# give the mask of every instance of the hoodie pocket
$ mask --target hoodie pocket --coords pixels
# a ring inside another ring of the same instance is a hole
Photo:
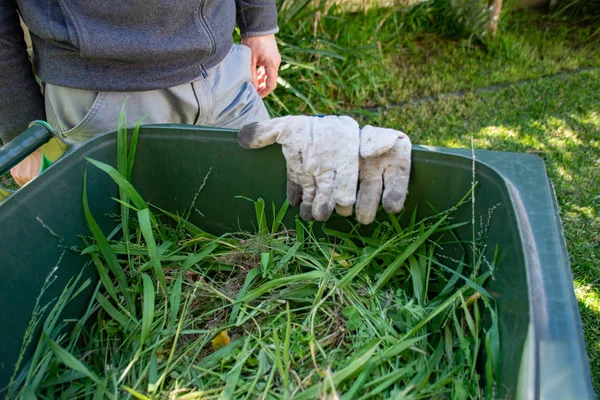
[[[69,10],[64,0],[59,0],[55,3],[50,1],[49,8],[49,13],[52,18],[52,14],[60,21],[61,16],[64,23],[63,30],[61,33],[62,38],[57,38],[61,43],[67,45],[61,47],[66,47],[79,52],[80,46],[80,39],[76,22]]]
[[[214,53],[215,41],[209,29],[199,29],[198,20],[200,11],[209,12],[203,8],[199,9],[205,3],[194,0],[167,1],[163,0],[106,0],[102,2],[88,1],[68,2],[64,0],[58,0],[69,23],[72,27],[72,34],[76,37],[80,53],[83,57],[130,62],[142,62],[167,61],[196,57],[209,58]],[[210,2],[212,8],[218,8],[218,2]]]

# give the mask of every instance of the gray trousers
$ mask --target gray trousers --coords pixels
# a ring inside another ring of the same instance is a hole
[[[145,115],[144,124],[166,123],[187,124],[241,129],[244,124],[270,119],[268,113],[260,96],[252,85],[251,72],[251,49],[242,45],[234,45],[225,59],[209,71],[207,77],[188,83],[165,89],[134,92],[99,92],[64,87],[45,83],[45,97],[47,120],[57,132],[61,140],[73,146],[83,143],[102,133],[117,130],[121,108],[124,103],[128,126],[132,126]]]

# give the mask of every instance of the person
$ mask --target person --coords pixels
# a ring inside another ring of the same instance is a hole
[[[128,1],[0,0],[0,137],[5,144],[23,131],[32,120],[47,120],[56,131],[62,142],[72,146],[79,146],[101,133],[115,130],[120,111],[124,104],[128,121],[144,119],[144,123],[168,123],[191,124],[240,129],[238,139],[243,148],[254,149],[278,142],[282,147],[288,174],[287,196],[292,205],[300,205],[300,214],[303,219],[324,221],[336,210],[340,215],[350,216],[355,206],[357,219],[363,225],[374,221],[380,202],[387,212],[396,213],[402,209],[407,194],[411,159],[411,144],[404,132],[368,126],[362,128],[349,116],[289,116],[270,119],[262,99],[275,89],[281,59],[274,35],[279,32],[275,0],[132,0]],[[38,151],[11,170],[18,183],[27,183],[35,174],[40,156]],[[30,67],[19,16],[31,32],[33,48],[33,65],[41,84],[41,90]],[[233,45],[233,34],[236,23],[240,31],[241,45]],[[259,84],[257,66],[265,69],[264,85]]]
[[[32,120],[47,120],[63,142],[70,146],[77,146],[104,132],[115,130],[121,108],[124,103],[128,122],[145,118],[143,123],[179,123],[234,128],[270,118],[262,99],[275,89],[281,60],[275,38],[278,28],[275,0],[145,0],[88,2],[31,0],[0,0],[0,138],[5,145],[26,129]],[[41,158],[39,150],[10,171],[19,184],[23,185],[33,178],[40,169],[35,167]],[[20,18],[28,28],[31,37],[33,66],[29,59]],[[241,37],[241,44],[233,44],[233,35],[236,23]],[[259,82],[258,66],[264,73],[264,80]]]

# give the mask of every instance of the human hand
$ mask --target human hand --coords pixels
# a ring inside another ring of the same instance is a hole
[[[238,141],[242,147],[254,149],[277,143],[281,144],[287,167],[287,197],[292,206],[300,205],[300,215],[303,219],[323,221],[330,217],[335,207],[339,215],[350,216],[356,199],[356,191],[358,182],[359,150],[360,141],[358,124],[350,117],[327,116],[323,117],[297,116],[285,116],[261,122],[257,122],[246,125],[239,131]]]
[[[367,125],[361,129],[360,138],[360,171],[359,175],[360,183],[356,204],[356,218],[360,224],[370,224],[374,219],[381,199],[384,210],[389,213],[399,213],[402,209],[407,195],[411,163],[411,143],[407,135],[400,131],[384,128],[378,128]]]
[[[251,67],[253,85],[256,89],[261,97],[264,98],[276,88],[279,67],[281,62],[281,58],[274,34],[262,36],[249,36],[241,39],[241,44],[250,48],[252,52]],[[263,85],[259,85],[257,67],[263,67],[266,75],[266,79]]]
[[[21,187],[23,186],[39,175],[41,167],[42,161],[42,152],[40,149],[36,149],[36,150],[11,169],[10,168],[10,172],[13,178],[17,184]]]

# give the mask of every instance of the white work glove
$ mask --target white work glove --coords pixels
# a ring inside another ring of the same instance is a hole
[[[381,199],[384,210],[389,213],[395,214],[402,210],[407,195],[411,163],[411,142],[405,133],[392,129],[372,127],[368,125],[362,128],[360,135],[360,186],[356,203],[356,218],[360,224],[370,224],[374,219]]]
[[[267,146],[276,142],[280,144],[287,164],[287,196],[291,205],[295,206],[300,203],[300,217],[307,220],[325,221],[332,213],[335,207],[339,215],[350,216],[355,203],[358,180],[360,131],[359,125],[350,117],[327,116],[323,117],[299,116],[286,116],[246,125],[239,131],[238,140],[241,147],[255,149]]]

